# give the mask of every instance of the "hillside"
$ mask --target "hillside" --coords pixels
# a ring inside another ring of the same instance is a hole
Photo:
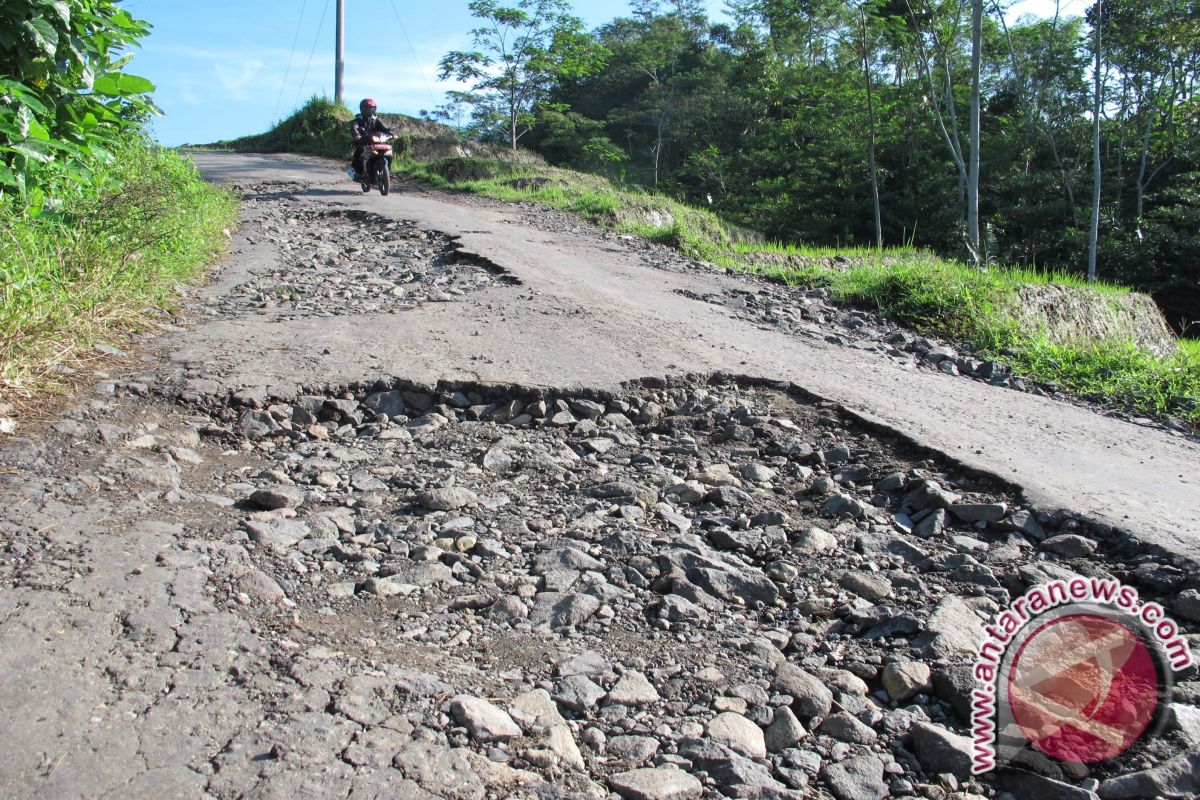
[[[349,160],[351,153],[349,123],[354,117],[354,112],[325,98],[313,97],[295,112],[265,132],[199,146],[204,148],[225,149],[243,152],[304,154]],[[393,148],[399,158],[420,161],[452,157],[471,158],[507,158],[510,154],[503,149],[465,140],[451,127],[401,114],[381,113],[380,117],[398,136]],[[523,153],[518,159],[530,163],[543,163],[540,157]]]

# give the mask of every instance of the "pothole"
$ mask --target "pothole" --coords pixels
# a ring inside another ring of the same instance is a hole
[[[1038,513],[1008,487],[882,435],[842,411],[780,387],[718,377],[709,382],[649,380],[614,395],[503,386],[417,386],[396,381],[326,388],[298,397],[210,405],[202,436],[242,448],[203,490],[237,503],[213,532],[250,550],[257,571],[224,584],[223,596],[304,647],[333,649],[417,671],[432,693],[403,692],[372,700],[440,732],[453,745],[479,747],[469,732],[442,715],[437,686],[494,698],[545,687],[585,746],[583,771],[594,781],[642,762],[704,771],[726,789],[732,756],[707,744],[717,714],[734,714],[765,730],[790,714],[804,724],[792,739],[751,760],[765,785],[802,791],[835,780],[820,767],[858,757],[883,769],[893,795],[944,791],[967,746],[946,733],[967,734],[972,670],[984,623],[1034,586],[1057,580],[1120,579],[1166,605],[1188,583],[1186,573],[1113,532],[1064,513]],[[1138,746],[1115,762],[1054,777],[1072,784],[1149,767],[1186,750],[1184,738],[1173,732]],[[492,753],[528,770],[559,770],[520,739]],[[994,796],[996,785],[960,774],[953,788]],[[778,672],[785,661],[816,679],[782,687]],[[1055,766],[1031,749],[1020,765],[1043,772]],[[915,746],[914,735],[944,743],[940,756]],[[603,743],[619,741],[630,753],[614,758]]]
[[[318,211],[298,209],[268,209],[260,222],[260,232],[246,238],[250,244],[266,241],[279,251],[270,267],[256,271],[250,280],[240,284],[208,311],[225,317],[252,313],[270,314],[275,321],[354,314],[396,313],[432,302],[453,302],[482,288],[517,285],[520,281],[486,260],[460,251],[454,239],[438,232],[422,230],[410,222],[393,220],[363,211]]]

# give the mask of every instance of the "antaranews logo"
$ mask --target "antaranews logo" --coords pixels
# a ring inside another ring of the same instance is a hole
[[[973,772],[980,775],[1010,761],[1016,753],[1031,746],[1059,761],[1090,764],[1113,758],[1156,731],[1170,698],[1173,674],[1191,667],[1194,658],[1178,627],[1157,603],[1141,601],[1136,590],[1113,580],[1078,578],[1033,587],[988,625],[973,674],[978,685],[972,696]]]

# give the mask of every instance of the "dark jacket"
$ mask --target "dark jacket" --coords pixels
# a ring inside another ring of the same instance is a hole
[[[381,133],[393,135],[393,131],[382,122],[378,116],[374,116],[369,119],[365,118],[360,114],[351,122],[353,139],[355,146],[361,146],[369,143],[372,135]]]

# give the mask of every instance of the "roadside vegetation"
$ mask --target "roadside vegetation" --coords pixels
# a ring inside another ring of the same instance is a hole
[[[177,285],[194,277],[221,249],[237,214],[235,198],[202,182],[193,165],[183,157],[155,146],[144,133],[144,123],[155,113],[149,81],[125,71],[121,52],[146,35],[149,28],[111,0],[16,0],[0,7],[0,95],[0,262],[0,400],[19,403],[61,383],[100,344],[119,344],[124,334],[143,327],[173,301]]]

